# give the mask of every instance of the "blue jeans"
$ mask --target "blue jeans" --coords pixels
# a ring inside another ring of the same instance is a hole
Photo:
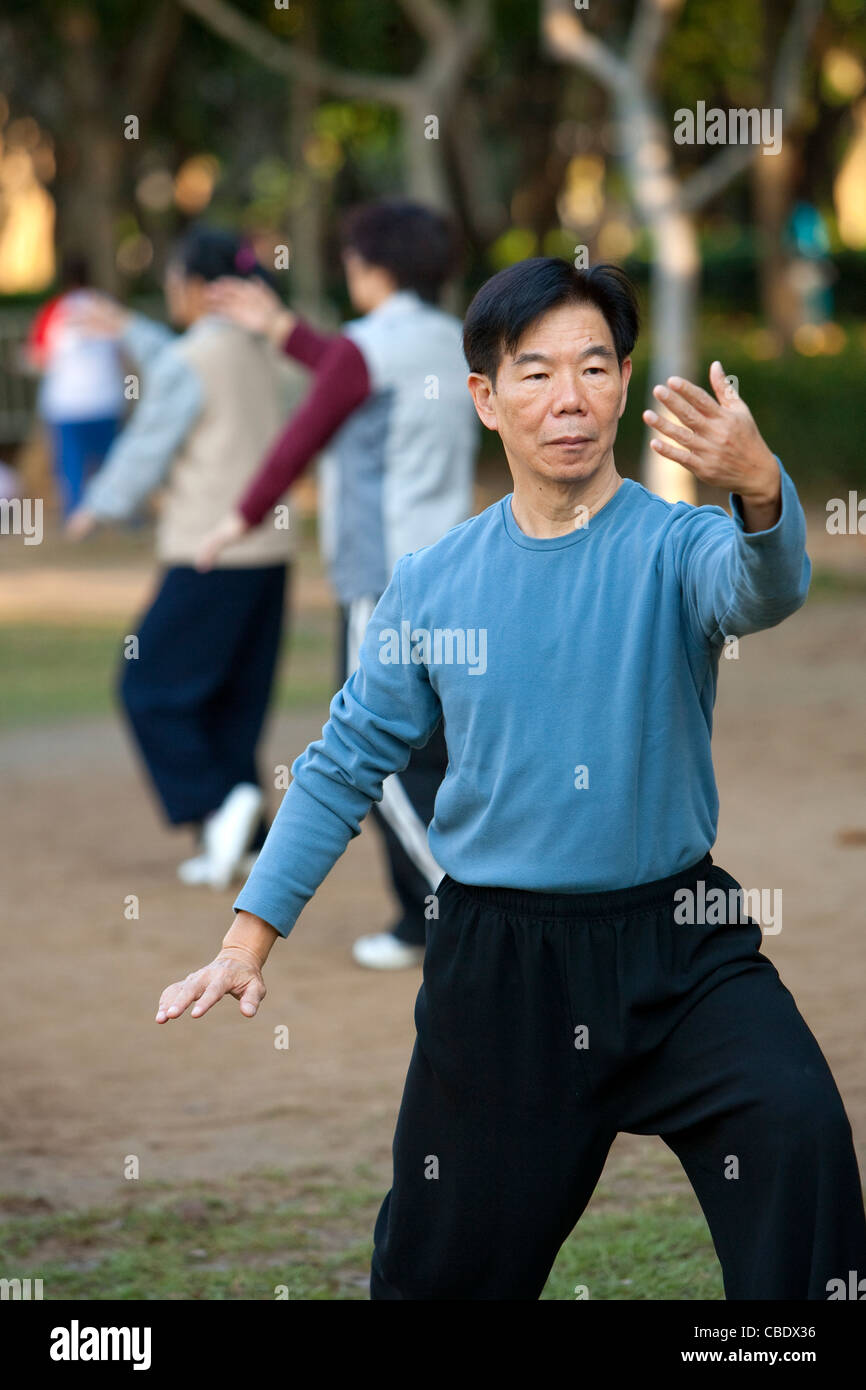
[[[105,418],[52,422],[55,473],[60,490],[63,515],[65,519],[80,503],[86,483],[103,461],[117,433],[120,421],[116,416]]]

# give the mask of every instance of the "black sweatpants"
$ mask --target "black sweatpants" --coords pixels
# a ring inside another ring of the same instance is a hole
[[[383,837],[392,886],[399,904],[399,915],[390,930],[396,938],[409,945],[425,946],[427,900],[436,887],[438,871],[432,883],[417,860],[416,851],[419,834],[426,842],[426,830],[432,820],[436,795],[447,770],[448,754],[443,725],[439,724],[426,745],[413,750],[407,767],[396,776],[402,795],[389,820],[376,802],[372,807],[370,817]],[[375,603],[374,598],[341,608],[338,647],[338,686],[342,685],[357,663],[358,636]]]
[[[705,1214],[721,1265],[727,1299],[827,1299],[829,1280],[866,1272],[866,1219],[849,1121],[827,1062],[772,962],[761,952],[761,926],[735,909],[728,925],[684,925],[675,919],[675,889],[737,891],[740,885],[708,856],[686,873],[625,890],[577,895],[555,895],[459,885],[446,875],[438,889],[438,920],[429,921],[423,980],[415,1007],[416,1037],[395,1134],[393,1184],[377,1216],[370,1288],[372,1299],[538,1300],[559,1248],[579,1219],[598,1181],[616,1132],[660,1135],[680,1160]]]
[[[158,593],[138,628],[138,659],[122,660],[118,684],[120,699],[168,821],[173,824],[196,823],[218,808],[231,789],[240,782],[257,783],[256,751],[272,689],[283,621],[284,601],[289,565],[215,569],[203,574],[185,565],[166,569]]]

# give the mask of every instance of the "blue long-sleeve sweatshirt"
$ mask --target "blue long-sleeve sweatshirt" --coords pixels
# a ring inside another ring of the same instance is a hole
[[[442,870],[461,883],[566,893],[629,887],[676,873],[700,860],[716,840],[718,798],[711,756],[712,715],[724,639],[773,626],[804,604],[812,570],[805,548],[805,517],[792,481],[781,465],[782,503],[780,520],[765,532],[745,532],[740,498],[731,493],[731,516],[720,507],[668,503],[628,478],[588,524],[558,538],[532,538],[519,530],[508,495],[437,542],[400,559],[366,630],[358,667],[335,696],[322,735],[292,765],[293,778],[253,871],[235,902],[286,935],[381,793],[384,776],[401,771],[443,718],[449,761],[428,834],[431,851]]]

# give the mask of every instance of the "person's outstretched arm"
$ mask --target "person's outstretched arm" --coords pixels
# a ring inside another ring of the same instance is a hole
[[[740,636],[776,625],[806,602],[812,567],[805,549],[806,519],[792,480],[763,439],[745,402],[729,388],[721,363],[714,362],[709,372],[716,399],[690,382],[670,377],[666,387],[655,387],[654,394],[677,418],[673,421],[646,410],[643,419],[662,437],[651,442],[657,452],[682,464],[702,480],[730,491],[732,518],[716,507],[695,508],[675,532],[676,557],[690,631],[713,644],[721,644],[727,635]]]
[[[137,513],[147,496],[162,483],[177,452],[202,410],[205,397],[198,376],[171,341],[158,354],[143,380],[140,398],[132,417],[112,445],[103,463],[86,488],[81,505],[67,522],[67,533],[74,539],[79,539],[100,522],[129,520]]]
[[[88,290],[74,296],[74,301],[65,311],[69,324],[89,336],[108,338],[115,340],[126,356],[140,366],[150,366],[162,350],[177,337],[174,331],[165,324],[130,310],[107,294]]]
[[[261,467],[237,503],[236,510],[249,528],[259,525],[274,505],[304,470],[309,462],[327,443],[348,417],[370,394],[370,378],[365,360],[359,348],[349,337],[337,334],[330,339],[318,356],[311,390],[267,455]],[[299,322],[289,341],[306,332],[306,325]]]
[[[288,936],[302,909],[355,835],[374,801],[381,800],[384,778],[405,768],[414,749],[426,744],[442,718],[442,709],[423,664],[384,661],[380,631],[401,631],[404,620],[401,573],[412,557],[404,556],[396,565],[392,579],[369,621],[357,668],[331,702],[330,716],[319,738],[292,765],[293,778],[252,872],[234,904],[237,916],[224,940],[223,951],[207,966],[162,992],[156,1021],[161,1023],[180,1016],[191,1003],[197,1017],[228,993],[240,999],[243,1014],[253,1016],[265,992],[260,970],[277,936]]]
[[[310,391],[275,442],[230,513],[219,522],[201,544],[196,559],[197,569],[210,569],[221,552],[264,521],[269,512],[350,415],[370,394],[371,382],[365,358],[355,342],[345,334],[323,334],[283,306],[277,295],[260,281],[227,280],[215,282],[208,295],[213,308],[253,332],[262,334],[283,352],[315,373]]]

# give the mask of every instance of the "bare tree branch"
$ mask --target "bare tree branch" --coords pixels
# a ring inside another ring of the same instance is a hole
[[[398,0],[399,5],[416,30],[432,45],[436,45],[451,36],[455,27],[453,12],[436,0]]]
[[[640,0],[626,48],[626,62],[639,81],[643,84],[652,73],[660,48],[672,24],[682,8],[683,0]]]
[[[431,96],[449,99],[478,52],[489,36],[490,23],[489,0],[467,0],[462,9],[459,23],[454,22],[438,41],[430,45],[429,51],[416,70],[415,78]]]
[[[783,125],[790,127],[798,120],[803,101],[802,74],[810,43],[822,11],[824,0],[795,0],[788,25],[781,41],[771,83],[770,104],[783,112]],[[703,206],[748,167],[758,152],[758,146],[730,146],[708,161],[682,184],[682,203],[686,210],[693,211]]]
[[[685,179],[681,185],[680,202],[685,211],[695,211],[705,204],[748,168],[761,147],[752,145],[731,145],[711,158],[692,175]]]
[[[293,46],[273,37],[265,28],[238,11],[225,0],[179,0],[180,4],[222,37],[248,53],[269,69],[284,76],[295,77],[318,83],[323,89],[357,100],[368,100],[396,106],[403,106],[410,96],[407,80],[388,76],[348,72],[315,58]]]
[[[773,105],[783,109],[786,120],[793,122],[797,119],[802,102],[802,73],[811,40],[823,9],[824,0],[795,0],[790,20],[781,42],[773,76],[771,100]]]
[[[401,114],[407,183],[413,196],[445,209],[452,202],[438,144],[426,138],[426,117],[431,114],[447,122],[465,74],[489,32],[491,0],[465,0],[456,12],[437,0],[399,0],[400,5],[427,41],[427,51],[413,73],[405,78],[351,72],[325,63],[299,45],[282,42],[225,0],[178,0],[181,5],[233,45],[239,47],[274,72],[353,99],[370,100],[395,107]]]
[[[594,76],[609,90],[624,89],[634,78],[627,65],[613,50],[587,30],[564,0],[543,0],[542,17],[542,36],[546,51],[554,58],[575,63]]]
[[[142,118],[150,113],[158,97],[179,37],[183,22],[182,14],[172,0],[163,0],[158,8],[151,13],[140,34],[135,37],[127,50],[127,61],[124,71],[124,84],[127,108]]]

